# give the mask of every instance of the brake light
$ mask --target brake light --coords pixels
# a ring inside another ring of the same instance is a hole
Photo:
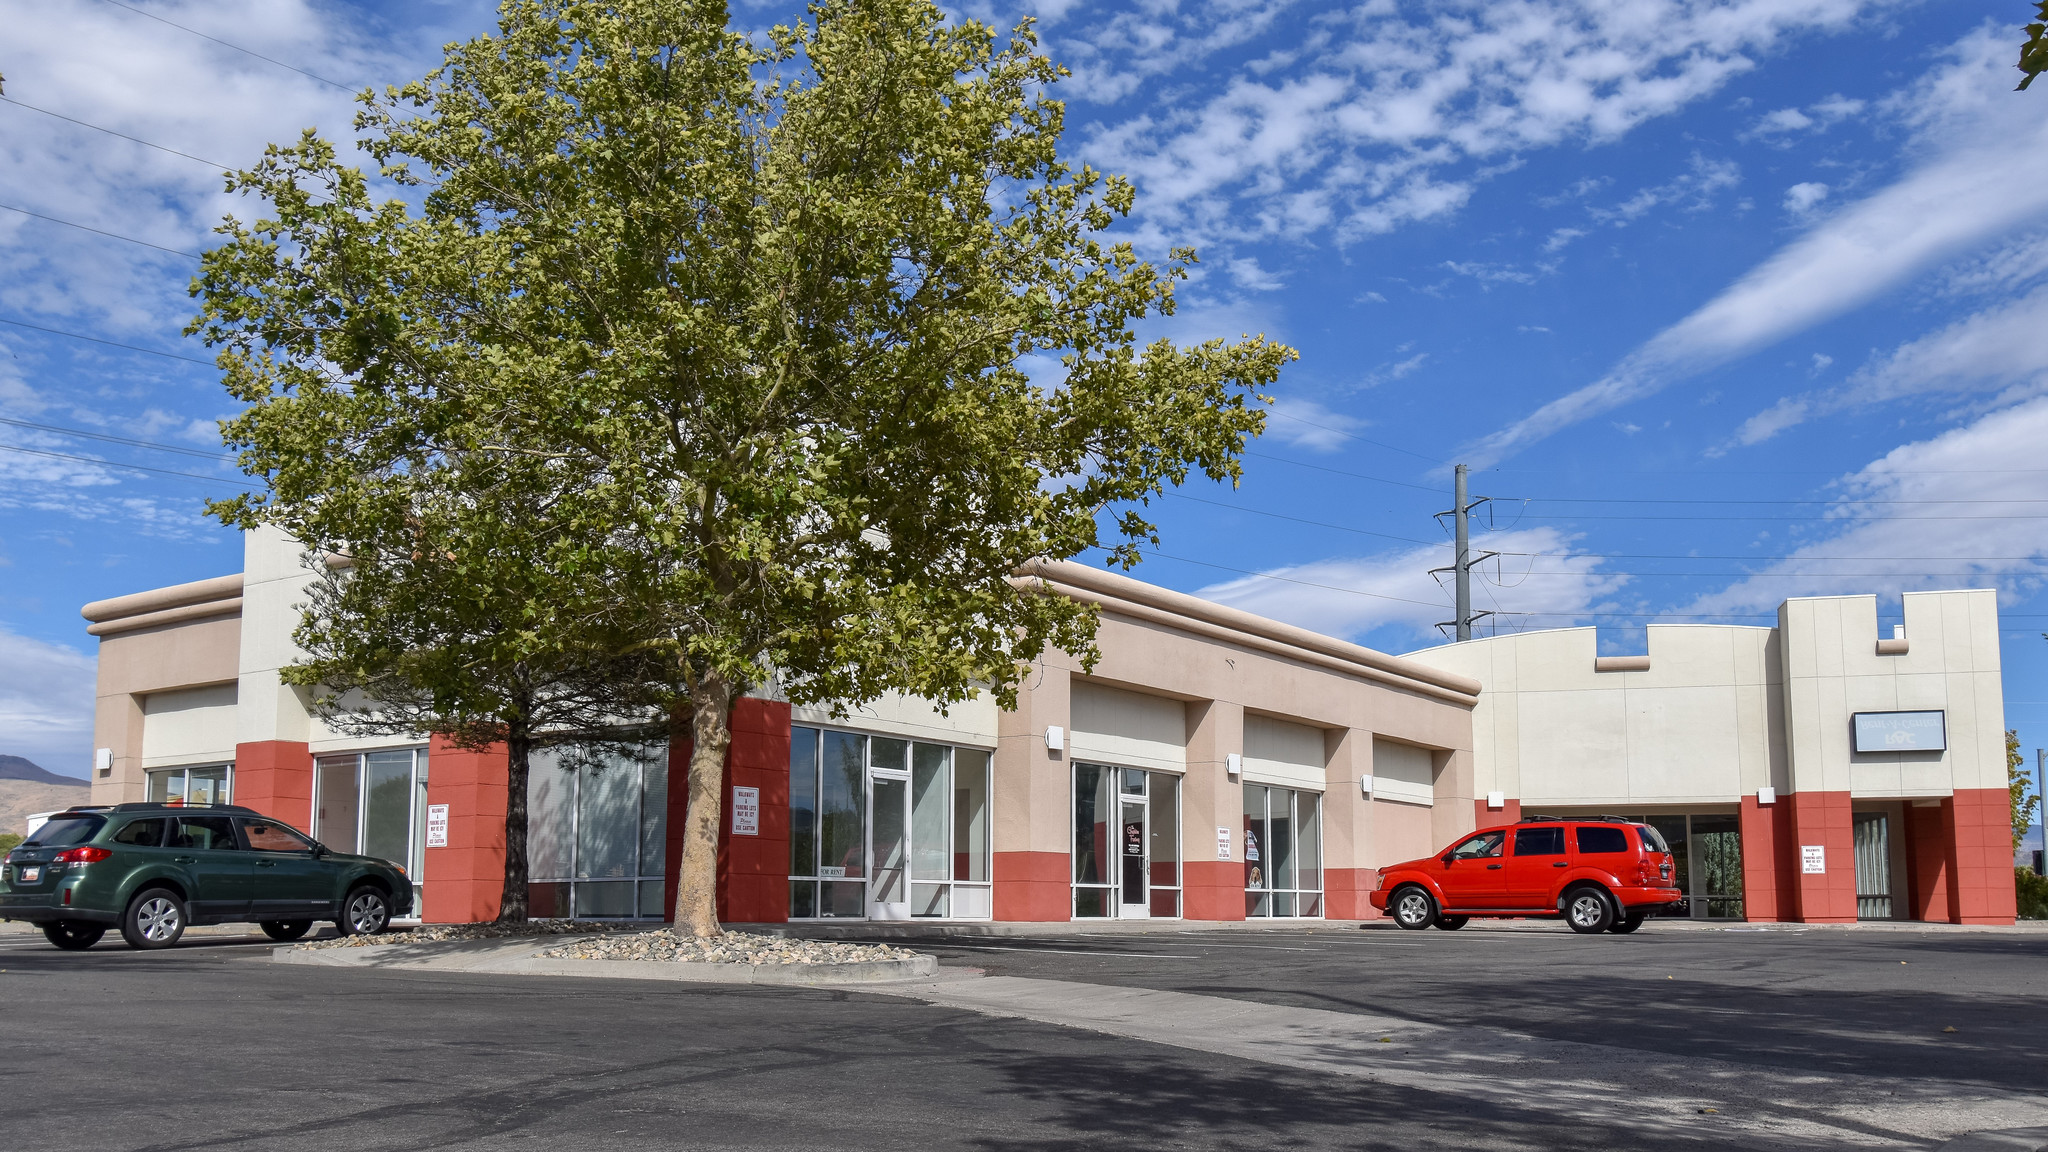
[[[1639,861],[1637,872],[1637,880],[1639,884],[1648,885],[1656,876],[1656,868],[1648,859]]]
[[[87,845],[66,850],[53,857],[53,864],[74,865],[83,865],[107,859],[112,855],[111,851],[103,847]]]

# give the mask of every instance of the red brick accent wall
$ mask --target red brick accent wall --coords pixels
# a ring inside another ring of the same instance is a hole
[[[313,763],[308,744],[303,742],[265,741],[238,744],[236,750],[231,801],[310,832],[312,820]]]
[[[1790,802],[1793,840],[1791,857],[1797,895],[1796,912],[1799,922],[1855,922],[1857,914],[1851,795],[1845,791],[1802,791],[1781,799],[1780,803]],[[1821,844],[1825,849],[1826,873],[1814,875],[1804,874],[1801,862],[1802,847]]]
[[[1331,868],[1325,872],[1325,918],[1341,920],[1361,920],[1377,918],[1380,914],[1369,904],[1368,895],[1377,884],[1377,870],[1369,868]]]
[[[1474,800],[1476,828],[1482,828],[1518,822],[1522,816],[1522,802],[1517,798],[1506,798],[1502,809],[1492,809],[1488,807],[1486,799],[1483,795]],[[1433,846],[1433,851],[1441,851],[1449,847],[1448,843]]]
[[[1745,918],[1750,921],[1794,921],[1797,916],[1797,883],[1798,851],[1792,837],[1792,810],[1789,794],[1780,796],[1772,806],[1759,805],[1753,793],[1741,799],[1740,830],[1743,857]]]
[[[424,849],[421,917],[429,923],[464,923],[490,921],[498,915],[504,882],[507,793],[507,756],[501,748],[480,752],[459,749],[437,736],[429,744],[427,804],[446,804],[449,809],[448,846]]]
[[[999,921],[1050,922],[1071,920],[1070,856],[1066,853],[1054,852],[1014,851],[993,853],[993,919]],[[1184,902],[1192,903],[1191,891],[1183,890]],[[1183,883],[1193,884],[1193,876],[1189,873]]]
[[[1190,920],[1239,921],[1246,919],[1245,866],[1241,860],[1228,861],[1190,861],[1183,864],[1183,917]]]
[[[1952,799],[1943,799],[1937,807],[1919,807],[1908,803],[1904,809],[1905,824],[1904,833],[1908,873],[1908,915],[1916,921],[1953,922],[1957,905],[1956,874],[1953,851],[1955,843],[1955,813]]]
[[[1952,800],[1954,806],[1956,922],[1967,924],[2012,924],[2017,917],[2011,836],[2010,797],[2006,789],[1957,789]]]
[[[787,703],[744,697],[734,703],[731,719],[732,736],[720,788],[722,810],[718,859],[718,916],[723,923],[780,923],[789,920],[789,763],[791,732],[790,707]],[[687,771],[693,743],[682,739],[671,748],[664,919],[673,921],[688,803]],[[758,788],[760,809],[758,836],[733,835],[733,788]]]

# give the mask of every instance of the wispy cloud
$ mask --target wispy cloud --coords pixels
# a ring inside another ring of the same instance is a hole
[[[1269,407],[1266,434],[1287,444],[1321,452],[1337,451],[1369,422],[1331,410],[1312,400],[1281,396]]]
[[[2010,67],[2004,38],[1978,32],[1956,47],[1949,62],[1937,69],[1900,102],[1922,131],[1926,159],[1893,184],[1829,217],[1686,318],[1649,340],[1599,379],[1536,410],[1470,446],[1466,458],[1486,464],[1588,418],[1595,417],[1859,306],[1954,253],[2000,236],[2048,212],[2048,124],[2018,104],[1989,106]]]
[[[55,772],[85,777],[91,760],[95,662],[90,656],[71,648],[27,638],[0,628],[0,753],[24,756]]]

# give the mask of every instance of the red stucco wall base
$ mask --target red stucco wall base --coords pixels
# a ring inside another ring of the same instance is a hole
[[[1050,922],[1071,920],[1070,857],[1064,852],[1013,851],[993,853],[993,918],[998,921]]]
[[[238,744],[236,749],[232,801],[302,829],[311,828],[313,784],[312,758],[307,742],[265,741]]]
[[[449,806],[447,846],[425,848],[420,916],[429,923],[459,923],[489,921],[498,916],[504,885],[505,823],[508,798],[506,754],[501,750],[471,751],[460,749],[437,737],[429,745],[427,804]]]

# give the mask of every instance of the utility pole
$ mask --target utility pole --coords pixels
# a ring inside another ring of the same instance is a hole
[[[2037,874],[2048,876],[2048,756],[2041,747],[2036,749],[2037,770],[2037,803],[2034,824],[2041,829],[2043,846],[2041,854],[2037,858]]]
[[[1460,463],[1454,467],[1454,509],[1436,516],[1452,516],[1454,520],[1455,557],[1453,567],[1430,570],[1432,575],[1447,571],[1454,572],[1455,619],[1451,622],[1441,622],[1438,627],[1454,627],[1456,641],[1471,640],[1471,626],[1478,619],[1493,613],[1485,611],[1474,613],[1471,606],[1470,574],[1473,564],[1498,555],[1490,552],[1475,558],[1470,554],[1469,512],[1491,498],[1470,499],[1468,491],[1469,466]]]

